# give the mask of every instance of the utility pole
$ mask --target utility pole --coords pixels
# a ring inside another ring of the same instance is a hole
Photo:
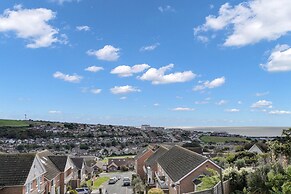
[[[220,168],[220,176],[221,186],[221,190],[222,194],[224,194],[224,188],[223,181],[222,168]]]

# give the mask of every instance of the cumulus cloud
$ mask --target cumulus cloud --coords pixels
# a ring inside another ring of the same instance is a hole
[[[226,109],[225,112],[240,112],[240,109],[232,108],[234,109]]]
[[[81,81],[82,78],[83,77],[76,74],[72,75],[64,74],[58,71],[54,73],[53,76],[54,78],[63,80],[67,82],[77,83]]]
[[[103,67],[95,66],[90,66],[86,68],[85,67],[85,71],[94,72],[94,73],[105,69]]]
[[[206,81],[201,83],[203,84],[198,85],[193,88],[194,91],[200,91],[206,89],[210,89],[222,86],[225,82],[225,77],[219,77],[221,78],[217,78],[211,81]]]
[[[76,29],[79,31],[89,31],[90,29],[90,27],[85,25],[81,26],[76,26]]]
[[[270,111],[269,114],[278,115],[280,115],[291,114],[291,111],[279,110],[272,110],[274,111]]]
[[[82,0],[51,0],[49,1],[57,3],[61,5],[66,2],[75,2],[73,1],[78,2],[80,2]]]
[[[64,43],[63,41],[58,39],[56,36],[59,30],[48,24],[48,22],[56,17],[56,13],[49,9],[42,8],[32,9],[25,9],[20,5],[16,5],[13,10],[7,9],[4,12],[0,17],[0,32],[14,32],[18,38],[26,39],[29,43],[25,47],[32,48],[48,47],[57,42]]]
[[[152,51],[156,49],[160,44],[161,43],[156,43],[154,44],[142,47],[140,49],[141,52],[148,51]]]
[[[61,114],[63,112],[56,110],[51,110],[47,112],[50,114]]]
[[[168,12],[175,12],[176,11],[172,6],[168,5],[164,6],[159,6],[158,9],[161,13]]]
[[[221,100],[216,103],[216,105],[222,106],[220,105],[224,105],[228,102],[225,100]]]
[[[289,45],[277,45],[270,55],[266,64],[260,64],[261,67],[265,70],[271,72],[282,72],[291,71],[291,47],[290,49]]]
[[[260,100],[256,102],[251,105],[251,108],[272,108],[272,102],[270,101],[264,100]]]
[[[115,48],[114,46],[110,45],[105,45],[104,47],[98,50],[88,50],[87,53],[89,56],[93,56],[97,57],[99,60],[110,61],[117,61],[119,59],[120,55],[119,50],[120,52],[120,48]]]
[[[158,69],[154,68],[151,68],[144,73],[139,79],[149,81],[153,82],[151,83],[154,84],[162,84],[177,83],[186,82],[191,80],[197,76],[191,71],[177,72],[176,72],[168,74],[165,74],[166,71],[171,70],[174,66],[174,64],[170,64],[166,66],[164,66]]]
[[[111,70],[111,74],[116,74],[121,77],[128,77],[133,75],[134,74],[142,72],[147,69],[151,67],[147,64],[139,64],[132,66],[132,67],[124,65],[118,66],[115,68]]]
[[[97,94],[101,93],[102,90],[98,88],[94,88],[90,90],[92,92],[90,93]]]
[[[258,97],[265,96],[269,94],[269,91],[265,91],[267,92],[257,92],[255,95]]]
[[[185,107],[178,107],[171,109],[174,111],[194,111],[194,109],[193,108]]]
[[[226,3],[220,7],[219,11],[218,16],[210,15],[206,17],[206,22],[202,25],[194,28],[194,33],[196,36],[200,34],[211,30],[216,31],[225,29],[229,30],[228,35],[224,43],[224,46],[244,46],[249,44],[253,44],[263,40],[269,40],[267,41],[275,40],[286,34],[291,31],[291,25],[290,21],[291,15],[291,5],[289,0],[248,0],[250,1],[243,2],[237,5],[232,6],[228,3]]]
[[[141,92],[141,90],[135,87],[128,85],[124,85],[126,86],[116,86],[110,89],[111,93],[114,94],[124,94],[136,92]]]

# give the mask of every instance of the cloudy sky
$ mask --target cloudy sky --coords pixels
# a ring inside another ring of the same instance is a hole
[[[25,114],[32,119],[38,119],[94,123],[132,125],[149,124],[163,126],[283,126],[291,124],[291,8],[290,0],[259,0],[243,1],[231,0],[227,1],[193,0],[170,1],[160,0],[137,1],[131,0],[118,1],[110,0],[11,0],[0,2],[0,118],[23,119]]]

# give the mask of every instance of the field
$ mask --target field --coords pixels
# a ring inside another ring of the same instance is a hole
[[[8,120],[0,119],[0,127],[26,127],[30,125],[25,121],[17,120]]]
[[[92,180],[88,180],[87,182],[87,186],[92,187],[90,188],[94,190],[97,189],[105,182],[109,180],[109,177],[98,177],[100,178],[96,178],[98,179],[94,181],[93,186],[92,184]]]
[[[221,143],[235,141],[244,142],[246,142],[249,141],[245,139],[247,138],[235,137],[228,137],[212,136],[202,136],[201,135],[200,140],[206,143]]]

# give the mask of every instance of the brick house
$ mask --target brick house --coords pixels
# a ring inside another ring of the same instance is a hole
[[[207,169],[210,168],[220,172],[221,168],[212,161],[206,157],[179,146],[174,146],[165,153],[164,155],[157,159],[157,172],[155,173],[156,177],[156,186],[164,190],[165,193],[172,194],[180,194],[187,193],[195,191],[196,186],[194,182],[202,175],[207,175],[208,173]]]
[[[71,158],[72,161],[75,167],[74,170],[74,174],[73,179],[71,183],[71,186],[74,188],[80,187],[81,183],[85,181],[86,176],[85,171],[85,162],[83,158],[79,157],[78,157]]]
[[[64,194],[67,190],[67,186],[71,186],[71,180],[73,180],[74,176],[74,169],[75,167],[72,160],[67,156],[62,156],[50,155],[52,156],[48,156],[48,157],[61,173],[60,174],[60,186],[61,184],[60,190],[60,194]]]
[[[163,146],[159,146],[159,148],[147,159],[145,161],[146,176],[147,176],[146,180],[146,184],[150,186],[154,186],[155,184],[155,174],[157,171],[157,160],[165,154],[169,149],[167,147]]]
[[[129,169],[133,169],[135,161],[133,158],[129,158],[130,157],[126,158],[113,158],[108,160],[107,171],[111,172],[114,171],[121,170],[122,166],[127,167]]]
[[[45,179],[45,175],[46,171],[45,168],[41,162],[39,157],[34,153],[29,154],[0,154],[0,194],[45,194],[45,188],[46,184]]]
[[[39,157],[41,162],[44,166],[46,170],[45,177],[45,181],[47,182],[46,187],[46,194],[50,193],[51,194],[60,194],[61,182],[61,173],[51,160],[50,161],[49,156],[51,156],[54,154],[47,150],[42,151],[37,153]]]
[[[135,161],[135,168],[136,174],[138,174],[142,180],[146,180],[147,176],[146,178],[146,171],[144,165],[145,165],[145,161],[154,153],[153,148],[150,146],[148,146],[148,147],[144,149],[137,154],[134,159]]]

